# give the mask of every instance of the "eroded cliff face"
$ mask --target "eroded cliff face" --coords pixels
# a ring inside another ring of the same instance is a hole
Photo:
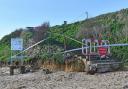
[[[85,68],[84,62],[83,61],[78,59],[79,60],[65,61],[64,63],[60,64],[53,61],[47,61],[43,62],[41,68],[48,69],[51,71],[59,71],[72,72],[84,72]]]

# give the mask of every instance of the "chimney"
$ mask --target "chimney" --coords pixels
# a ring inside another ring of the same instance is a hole
[[[64,21],[64,25],[67,25],[67,21]]]

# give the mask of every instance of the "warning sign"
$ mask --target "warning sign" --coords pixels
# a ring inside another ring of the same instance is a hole
[[[99,47],[98,50],[100,55],[102,56],[103,55],[107,55],[107,48],[103,47]]]
[[[19,38],[11,38],[11,50],[23,50],[23,39]]]

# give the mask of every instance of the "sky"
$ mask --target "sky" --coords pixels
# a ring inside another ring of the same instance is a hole
[[[6,35],[19,28],[32,27],[34,27],[40,25],[44,22],[50,22],[50,26],[59,25],[63,23],[63,21],[68,21],[68,23],[72,23],[73,22],[82,20],[86,19],[86,12],[88,12],[89,16],[89,18],[97,16],[101,14],[105,14],[105,13],[118,11],[124,8],[128,8],[128,0],[0,0],[0,39],[5,35]]]

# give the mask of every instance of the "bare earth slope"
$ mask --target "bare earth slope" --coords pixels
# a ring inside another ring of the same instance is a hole
[[[128,89],[128,71],[112,72],[101,74],[89,75],[85,75],[87,74],[83,72],[79,73],[70,73],[62,72],[62,71],[54,73],[48,74],[43,74],[45,73],[41,70],[40,70],[37,72],[33,73],[21,74],[17,74],[13,76],[9,76],[9,69],[7,68],[0,68],[0,89]]]

